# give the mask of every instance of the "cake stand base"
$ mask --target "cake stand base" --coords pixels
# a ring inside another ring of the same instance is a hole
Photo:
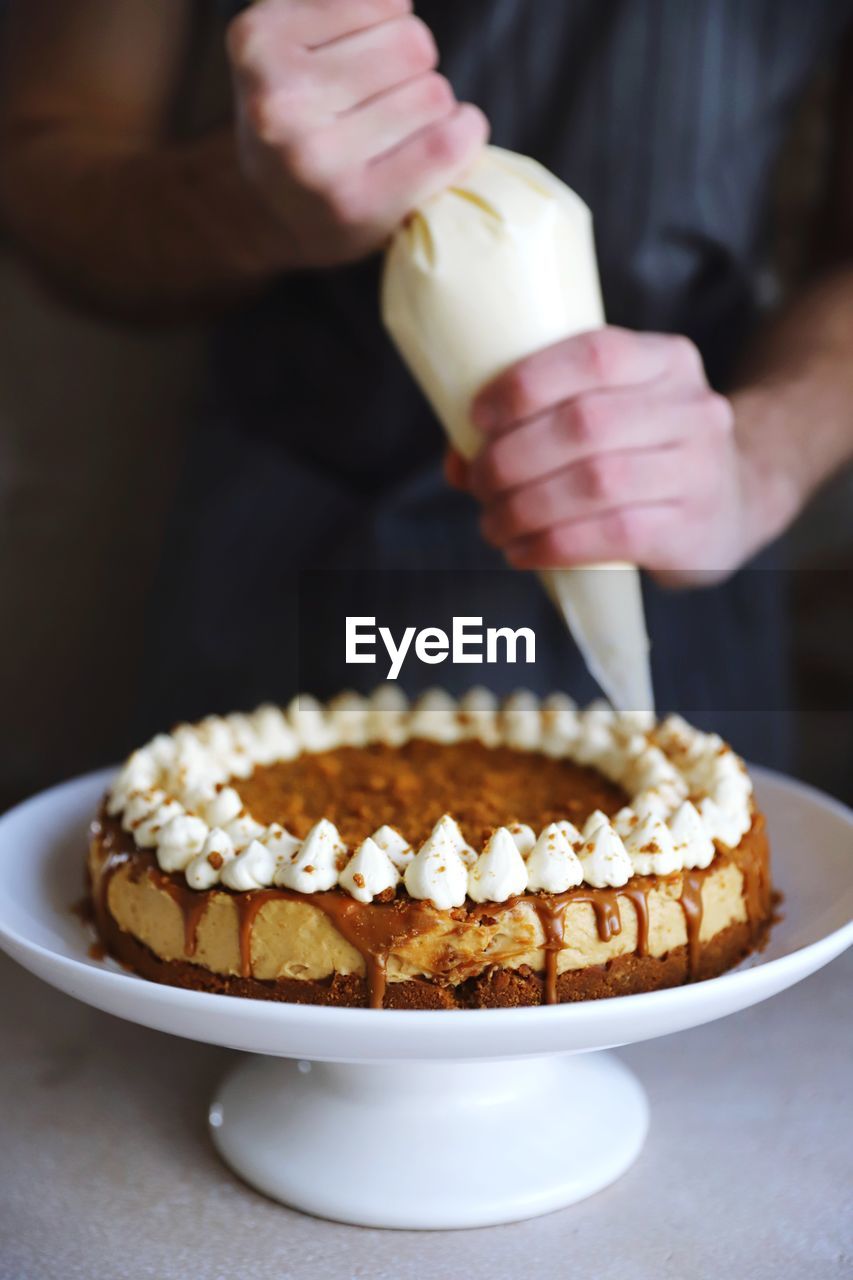
[[[310,1214],[363,1226],[405,1229],[473,1228],[516,1221],[554,1211],[589,1196],[616,1180],[638,1156],[646,1134],[649,1114],[644,1093],[633,1075],[612,1055],[597,1053],[516,1060],[348,1065],[248,1056],[227,1075],[210,1109],[211,1137],[224,1160],[241,1178],[270,1197]]]

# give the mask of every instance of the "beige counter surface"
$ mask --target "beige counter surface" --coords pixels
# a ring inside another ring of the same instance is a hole
[[[595,1276],[597,1280],[659,1280],[713,1277],[821,1280],[853,1274],[853,1103],[851,1099],[853,952],[772,1001],[718,1023],[621,1051],[650,1094],[653,1126],[644,1153],[630,1172],[605,1192],[568,1210],[517,1225],[468,1232],[423,1234],[363,1230],[315,1220],[282,1208],[249,1191],[221,1165],[207,1141],[204,1117],[211,1090],[231,1054],[159,1034],[96,1012],[50,989],[0,956],[2,1056],[0,1060],[0,1280],[405,1280],[506,1280]]]

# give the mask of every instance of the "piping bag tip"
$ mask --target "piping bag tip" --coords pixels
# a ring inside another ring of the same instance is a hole
[[[617,711],[655,712],[649,659],[650,644],[645,624],[640,575],[633,565],[616,563],[571,569],[542,571],[539,576],[574,638],[590,672]]]

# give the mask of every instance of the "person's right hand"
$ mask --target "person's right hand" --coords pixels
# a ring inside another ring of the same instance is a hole
[[[424,199],[448,186],[467,168],[487,138],[488,124],[476,106],[458,103],[448,82],[436,72],[437,50],[428,27],[412,13],[412,0],[259,0],[230,24],[228,46],[236,87],[238,144],[244,173],[259,187],[292,243],[289,256],[300,266],[321,267],[356,260],[381,247],[398,223]]]

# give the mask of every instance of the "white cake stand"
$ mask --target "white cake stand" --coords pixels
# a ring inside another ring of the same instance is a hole
[[[638,1157],[647,1129],[647,1105],[639,1084],[620,1062],[600,1050],[693,1027],[754,1004],[793,984],[833,959],[853,942],[853,813],[804,785],[756,769],[758,799],[768,815],[777,883],[785,893],[784,914],[765,953],[718,979],[672,990],[573,1005],[524,1009],[430,1012],[333,1009],[261,1002],[159,986],[87,957],[91,937],[69,909],[81,892],[86,829],[110,773],[85,776],[36,797],[0,818],[0,947],[48,983],[98,1008],[158,1030],[244,1051],[209,1108],[212,1138],[226,1162],[248,1182],[273,1198],[313,1214],[362,1225],[404,1228],[476,1227],[532,1217],[578,1201],[615,1180]]]

